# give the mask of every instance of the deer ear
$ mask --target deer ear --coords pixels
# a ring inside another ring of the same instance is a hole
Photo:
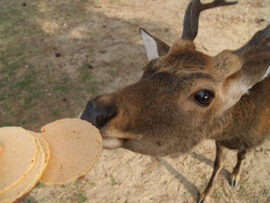
[[[269,67],[270,65],[270,24],[265,28],[257,32],[246,45],[235,51],[233,53],[237,54],[242,60],[243,61],[243,65],[242,70],[248,77],[249,74],[249,77],[251,85],[253,84],[253,85],[267,77],[270,73]]]
[[[225,51],[220,54],[216,56],[214,61],[216,62],[215,68],[216,74],[221,79],[222,83],[223,94],[226,94],[230,101],[226,101],[229,105],[229,106],[234,104],[240,99],[242,95],[247,93],[249,89],[270,75],[270,24],[266,28],[256,33],[246,45],[237,50],[233,51]]]
[[[270,75],[270,25],[269,25],[264,28],[264,29],[257,32],[246,45],[235,51],[232,53],[238,55],[242,62],[241,72],[243,79],[242,77],[243,82],[245,82],[248,87],[249,88],[250,88]]]
[[[170,48],[168,45],[159,39],[155,37],[154,37],[145,30],[142,28],[140,28],[140,33],[143,40],[144,46],[146,50],[147,57],[149,61],[159,58],[159,57],[167,54]]]

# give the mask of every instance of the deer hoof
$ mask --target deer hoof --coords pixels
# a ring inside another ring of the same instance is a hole
[[[238,180],[236,178],[232,177],[232,179],[231,177],[229,183],[231,187],[236,188],[238,184]]]
[[[201,198],[196,202],[199,203],[207,203],[207,198],[205,194],[203,194],[199,197]]]
[[[201,199],[196,203],[205,203],[207,202],[203,199]]]

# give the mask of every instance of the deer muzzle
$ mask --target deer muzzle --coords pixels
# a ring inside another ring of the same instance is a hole
[[[109,125],[111,121],[112,120],[116,117],[118,113],[118,109],[115,104],[115,103],[110,95],[101,95],[92,100],[90,100],[87,104],[85,109],[81,115],[80,118],[89,122],[100,130],[100,132],[103,138],[103,147],[109,149],[113,149],[121,147],[126,139],[130,138],[130,136],[124,137],[126,136],[121,135],[121,132],[117,130],[113,129],[111,129]]]

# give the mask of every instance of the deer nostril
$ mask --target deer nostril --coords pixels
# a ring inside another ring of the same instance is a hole
[[[100,115],[96,117],[96,121],[97,125],[101,126],[105,125],[103,124],[107,122],[107,121],[106,117],[102,115]]]
[[[110,115],[110,114],[108,115],[98,115],[96,118],[96,123],[98,128],[101,128],[106,125],[106,123],[114,117],[114,115]]]
[[[90,101],[89,101],[81,117],[82,120],[85,120],[91,123],[99,129],[106,125],[117,113],[117,109],[115,105],[111,103],[106,103],[102,102],[97,99],[95,99]]]

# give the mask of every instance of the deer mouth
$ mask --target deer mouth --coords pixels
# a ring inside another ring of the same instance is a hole
[[[108,149],[114,149],[122,147],[124,142],[124,139],[117,138],[107,137],[102,136],[103,138],[103,148]]]
[[[124,139],[122,139],[114,135],[115,136],[110,135],[112,134],[108,132],[107,127],[108,123],[101,127],[97,126],[96,123],[92,122],[94,121],[92,120],[87,117],[84,118],[83,115],[84,111],[82,111],[78,116],[79,119],[85,120],[93,125],[98,128],[99,131],[103,139],[103,148],[108,149],[114,149],[118,148],[122,146],[124,142]]]
[[[124,133],[115,129],[109,129],[106,125],[100,129],[99,130],[103,139],[103,147],[107,149],[114,149],[118,148],[123,147],[124,144],[130,140],[136,139],[137,136],[132,135],[127,133]]]
[[[114,137],[106,127],[105,125],[103,128],[99,129],[101,135],[103,139],[103,147],[106,149],[114,149],[119,148],[123,145],[124,141],[124,139],[118,137],[117,138],[115,134]]]

